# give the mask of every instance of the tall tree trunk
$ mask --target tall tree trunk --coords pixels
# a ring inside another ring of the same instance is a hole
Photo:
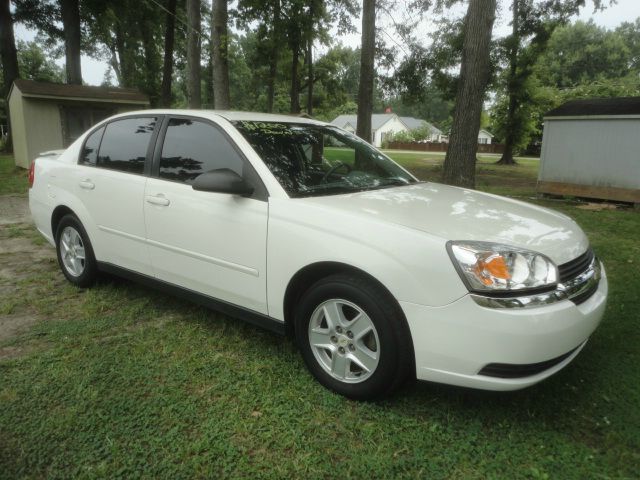
[[[187,0],[186,4],[188,29],[187,30],[187,91],[189,108],[197,109],[201,107],[201,67],[200,63],[201,51],[201,42],[200,35],[201,27],[200,0]]]
[[[165,19],[165,37],[164,48],[163,73],[161,87],[161,95],[160,104],[164,107],[170,107],[172,98],[171,92],[173,69],[173,60],[175,37],[175,19],[177,0],[168,0],[167,5],[167,11]]]
[[[307,53],[306,57],[308,73],[307,98],[307,114],[312,117],[313,113],[313,85],[314,81],[313,58],[313,37],[312,32],[310,32],[308,41],[307,46]]]
[[[111,43],[108,47],[110,53],[110,57],[108,61],[109,64],[113,70],[115,74],[118,85],[123,85],[123,80],[121,72],[120,65],[117,54],[115,44]]]
[[[64,34],[66,65],[65,64],[67,84],[82,84],[81,63],[81,35],[79,5],[79,0],[60,0]]]
[[[120,87],[133,87],[133,67],[130,54],[126,41],[126,36],[122,29],[120,22],[116,22],[115,27],[115,49],[117,53],[120,75],[121,78],[120,83]]]
[[[291,113],[297,114],[301,111],[299,94],[300,88],[300,84],[298,76],[300,45],[300,36],[298,31],[294,36],[291,46],[293,55],[292,59],[291,76],[290,103],[290,109]]]
[[[158,45],[153,35],[155,24],[150,18],[149,11],[145,11],[141,26],[141,35],[144,57],[144,84],[143,91],[149,96],[150,104],[153,108],[158,107],[160,86],[159,82],[161,69],[161,64],[160,55],[158,49]]]
[[[375,25],[376,13],[375,0],[364,0],[363,5],[362,22],[361,60],[358,99],[357,125],[356,134],[367,142],[373,143],[371,120],[373,109],[374,68],[375,52]]]
[[[207,105],[206,108],[214,108],[214,101],[215,96],[214,94],[213,67],[213,47],[210,41],[209,44],[209,50],[208,61],[203,74],[204,89],[202,93],[202,99],[203,105]]]
[[[277,74],[278,49],[275,45],[271,52],[269,62],[269,75],[267,83],[267,112],[273,112],[275,92],[275,86]]]
[[[269,63],[269,74],[267,84],[267,112],[273,112],[275,92],[275,86],[277,75],[278,58],[280,50],[279,40],[278,42],[280,27],[280,0],[276,0],[274,4],[273,20],[270,40],[271,44]]]
[[[509,74],[507,80],[507,86],[509,101],[506,123],[505,148],[501,159],[496,163],[506,165],[515,165],[516,163],[513,154],[515,139],[515,119],[517,104],[516,79],[520,39],[519,38],[519,6],[520,0],[513,0],[512,11],[513,14],[511,43],[509,51],[509,59],[510,63]]]
[[[490,43],[496,8],[496,0],[470,0],[465,20],[462,59],[449,145],[443,166],[443,182],[450,184],[471,188],[475,188],[475,165],[481,114],[485,92],[489,77]]]
[[[2,62],[3,82],[3,87],[2,98],[6,98],[14,80],[19,77],[19,72],[16,47],[15,42],[12,17],[10,11],[10,0],[0,0],[0,57]]]
[[[213,0],[211,17],[212,43],[212,61],[213,75],[214,105],[216,109],[229,109],[231,105],[230,96],[228,61],[228,21],[227,0]]]

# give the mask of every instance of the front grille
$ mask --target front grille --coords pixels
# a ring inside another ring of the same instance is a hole
[[[508,379],[521,378],[535,375],[551,368],[560,363],[576,351],[578,346],[570,351],[558,357],[542,362],[530,364],[515,364],[493,363],[487,365],[481,369],[478,375]]]
[[[575,259],[563,264],[558,267],[559,275],[559,282],[564,283],[574,278],[579,274],[587,270],[594,258],[594,253],[590,247],[586,252]]]
[[[598,283],[594,283],[587,289],[583,291],[578,294],[571,297],[570,299],[574,304],[579,305],[583,303],[589,299],[598,289]]]

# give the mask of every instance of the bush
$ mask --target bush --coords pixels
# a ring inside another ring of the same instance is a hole
[[[413,137],[413,132],[401,131],[397,132],[390,137],[388,141],[395,142],[404,142],[402,143],[414,142],[415,140],[414,135]]]

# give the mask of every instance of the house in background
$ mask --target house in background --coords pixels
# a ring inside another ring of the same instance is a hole
[[[482,128],[479,132],[478,137],[478,144],[490,144],[492,143],[492,139],[494,136],[489,132],[483,129]]]
[[[565,195],[629,202],[640,204],[640,97],[623,97],[619,98],[597,98],[570,101],[547,113],[544,118],[543,138],[537,189],[542,193]]]
[[[431,135],[426,139],[428,142],[443,143],[448,142],[449,138],[446,134],[428,122],[424,120],[411,117],[399,117],[396,113],[372,114],[372,138],[370,143],[377,147],[381,147],[385,140],[389,140],[395,134],[401,132],[408,132],[422,128],[426,125],[431,130]],[[357,129],[357,115],[340,115],[334,119],[331,123],[350,132],[355,133]],[[480,130],[478,137],[478,144],[492,144],[493,135],[485,130]]]
[[[134,89],[58,84],[16,79],[11,87],[8,98],[11,132],[16,166],[28,168],[31,161],[44,151],[66,148],[90,127],[103,119],[115,114],[133,110],[148,108],[149,100],[147,96]]]
[[[389,139],[396,133],[403,131],[408,133],[409,129],[406,126],[395,113],[387,113],[383,114],[373,114],[371,123],[372,125],[372,137],[370,143],[376,147],[380,147],[384,141]],[[357,129],[357,115],[340,115],[334,119],[331,123],[350,132],[355,133]]]

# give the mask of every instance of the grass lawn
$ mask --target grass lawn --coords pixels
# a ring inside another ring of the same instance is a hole
[[[0,154],[0,195],[9,194],[17,194],[26,193],[27,183],[27,170],[15,166],[12,156],[8,155]]]
[[[0,319],[31,315],[39,320],[29,331],[0,345],[23,353],[0,362],[0,478],[144,477],[149,478],[414,478],[528,478],[541,479],[640,478],[640,277],[640,212],[629,209],[589,211],[572,201],[533,200],[571,215],[585,229],[610,276],[610,298],[605,320],[578,358],[561,373],[530,389],[509,393],[483,392],[425,383],[410,383],[392,398],[376,403],[357,403],[328,392],[311,378],[291,341],[126,281],[107,278],[91,290],[77,290],[66,283],[52,258],[36,257],[12,279],[2,269],[13,261],[12,253],[0,253]],[[537,160],[524,160],[516,167],[494,167],[495,157],[482,157],[477,169],[479,189],[529,199],[534,196]],[[443,156],[418,153],[390,154],[423,179],[438,179]],[[0,227],[0,246],[21,239],[31,244],[35,235],[30,227]],[[1,191],[8,193],[5,185],[24,185],[0,157]]]

